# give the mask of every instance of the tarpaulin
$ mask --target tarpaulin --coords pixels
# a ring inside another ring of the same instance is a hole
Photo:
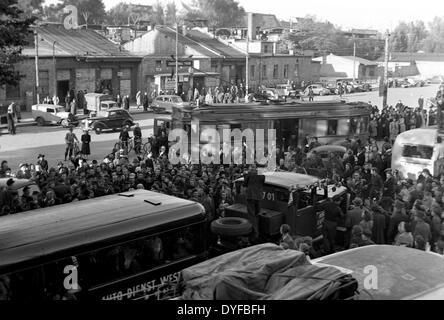
[[[279,300],[322,299],[329,295],[342,284],[340,280],[346,275],[334,267],[321,267],[313,265],[306,259],[304,253],[294,250],[286,250],[274,244],[262,244],[240,250],[217,257],[184,270],[183,277],[185,288],[182,298],[188,300],[251,300],[266,299]]]

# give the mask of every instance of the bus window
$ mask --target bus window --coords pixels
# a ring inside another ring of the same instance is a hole
[[[337,135],[338,121],[339,120],[328,120],[328,124],[327,135]]]
[[[90,263],[83,268],[88,270],[89,286],[95,286],[116,281],[122,278],[135,275],[165,265],[201,252],[203,249],[202,241],[197,241],[198,237],[201,231],[200,225],[178,229],[129,241],[115,246],[97,250],[89,253],[84,254],[79,258]],[[101,270],[98,276],[93,270]]]
[[[315,136],[319,137],[326,136],[328,131],[327,132],[328,125],[327,120],[317,120],[316,123],[316,134]]]
[[[432,146],[420,145],[404,145],[402,151],[402,156],[405,157],[415,158],[424,159],[430,160],[432,158],[433,154],[433,148]]]
[[[342,135],[346,136],[349,135],[350,131],[350,120],[345,118],[341,119],[340,118],[337,122],[337,135]]]

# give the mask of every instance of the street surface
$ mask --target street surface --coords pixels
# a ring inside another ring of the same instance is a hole
[[[20,163],[36,163],[38,154],[43,153],[50,166],[55,166],[57,162],[64,160],[65,144],[64,140],[67,129],[57,126],[45,126],[41,127],[35,126],[29,126],[25,127],[18,127],[16,136],[5,134],[0,136],[0,160],[6,160],[13,171],[17,170]],[[119,132],[107,131],[97,136],[94,132],[90,132],[91,138],[91,154],[90,159],[101,160],[112,151],[113,146],[118,140]],[[150,113],[133,114],[134,121],[138,123],[142,130],[142,136],[145,142],[147,137],[153,132],[153,121],[154,115]],[[73,130],[79,140],[83,133],[80,126]]]
[[[401,88],[388,88],[387,104],[389,105],[395,106],[400,99],[405,106],[418,107],[418,98],[422,95],[424,98],[424,104],[427,105],[427,100],[435,96],[440,84],[430,84],[423,87]],[[371,101],[372,105],[377,105],[381,109],[383,97],[379,97],[379,92],[377,89],[376,91],[347,94],[343,95],[342,99],[352,102],[359,101],[367,102]],[[339,95],[331,95],[329,96],[315,96],[314,101],[328,100],[332,99],[339,99]],[[308,101],[308,98],[304,99]]]

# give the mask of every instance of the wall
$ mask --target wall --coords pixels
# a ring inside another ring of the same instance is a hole
[[[420,74],[423,78],[430,78],[434,76],[444,75],[444,61],[416,61],[416,64]]]
[[[94,88],[98,89],[99,80],[101,76],[101,69],[112,69],[112,77],[111,81],[114,95],[120,90],[120,79],[117,73],[123,69],[131,69],[131,74],[129,78],[131,85],[130,99],[134,101],[137,90],[138,76],[138,68],[139,62],[102,61],[78,61],[73,58],[56,58],[56,67],[58,71],[66,69],[69,73],[70,88],[78,89],[82,88]],[[15,67],[23,76],[20,82],[20,96],[14,99],[6,99],[5,94],[5,90],[0,90],[0,104],[7,105],[13,101],[18,103],[23,106],[22,109],[30,111],[32,104],[36,104],[35,79],[35,63],[33,58],[27,58]],[[48,71],[48,93],[51,98],[54,94],[54,67],[52,58],[39,58],[39,72]],[[95,70],[90,75],[92,83],[82,83],[80,86],[80,82],[85,80],[77,77],[80,69],[91,69]],[[40,94],[40,102],[42,102],[46,94]]]
[[[292,56],[284,55],[282,56],[251,57],[250,58],[249,63],[251,72],[251,65],[255,66],[254,76],[253,77],[250,71],[250,86],[254,91],[259,85],[263,85],[267,87],[272,87],[278,84],[282,84],[287,83],[288,80],[297,83],[301,82],[302,80],[307,81],[319,81],[319,74],[320,64],[311,62],[311,57],[303,56]],[[273,78],[273,70],[276,63],[278,66],[278,71],[277,78]],[[263,65],[267,65],[267,77],[264,79],[262,72]],[[288,76],[284,78],[284,66],[289,65]]]

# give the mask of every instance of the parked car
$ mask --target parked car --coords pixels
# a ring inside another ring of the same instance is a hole
[[[18,193],[18,194],[20,198],[23,194],[23,190],[26,186],[30,188],[30,194],[31,194],[35,191],[41,192],[39,191],[41,191],[39,187],[34,181],[26,179],[21,179],[13,178],[14,182],[10,188],[14,191]],[[7,181],[11,178],[0,178],[0,187],[6,187],[7,185]]]
[[[292,97],[296,97],[301,94],[300,93],[299,90],[297,90],[293,89],[292,85],[286,84],[279,84],[275,86],[277,91],[280,96]]]
[[[314,153],[315,153],[320,156],[321,159],[325,162],[325,161],[329,161],[329,153],[333,153],[337,155],[342,159],[347,149],[346,147],[339,145],[324,145],[313,148],[308,154],[307,157],[309,157]]]
[[[86,94],[85,95],[85,99],[87,104],[87,108],[89,112],[94,114],[96,116],[100,116],[106,113],[102,113],[102,111],[105,112],[110,109],[119,107],[117,106],[117,101],[111,100],[114,98],[110,95],[98,93],[88,93]]]
[[[260,91],[253,94],[253,101],[260,102],[272,101],[275,102],[285,102],[286,100],[286,96],[282,95],[280,95],[278,91],[274,88],[268,88],[260,90]]]
[[[116,109],[111,109],[106,111],[102,111],[102,116],[93,117],[83,120],[83,123],[88,122],[88,127],[92,130],[94,130],[96,134],[101,134],[105,130],[117,130],[122,128],[125,126],[130,126],[130,127],[134,125],[134,121],[132,117],[126,110],[122,109],[114,108]]]
[[[440,76],[442,75],[438,76],[434,76],[430,78],[426,79],[426,83],[431,84],[440,84],[444,82],[444,76]]]
[[[313,84],[309,86],[303,91],[303,95],[306,96],[308,96],[309,92],[309,88],[311,87],[313,91],[314,95],[319,95],[321,96],[330,94],[330,90],[325,87],[321,84]]]
[[[77,117],[69,112],[66,112],[64,107],[62,106],[50,104],[37,104],[32,106],[32,116],[37,123],[38,126],[42,126],[46,124],[51,124],[62,125],[63,127],[76,126],[80,123]]]
[[[173,107],[185,107],[189,104],[185,102],[184,102],[180,96],[172,95],[158,95],[154,100],[151,105],[151,109],[155,112],[157,113],[164,112],[172,113],[173,111]]]

